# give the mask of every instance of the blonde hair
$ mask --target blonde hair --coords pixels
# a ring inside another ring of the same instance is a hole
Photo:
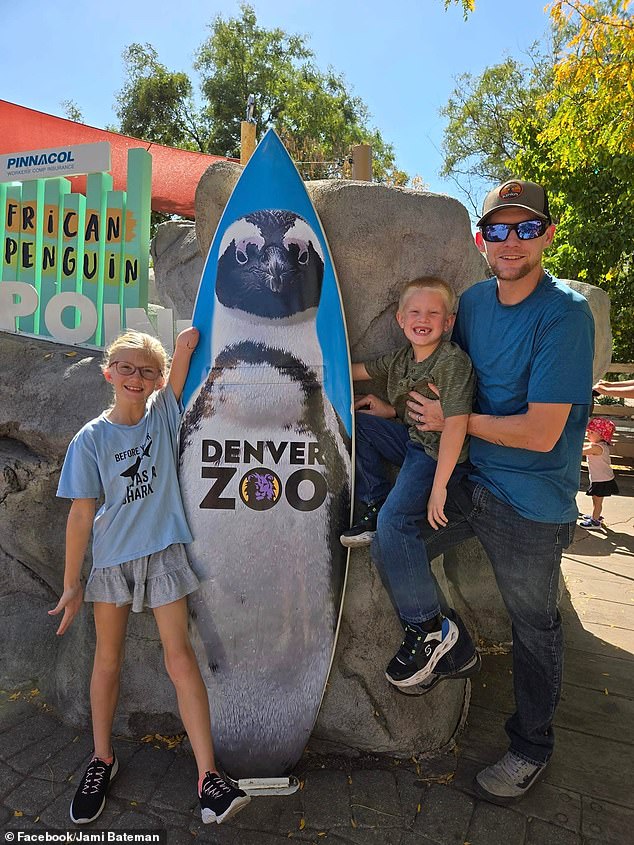
[[[169,367],[169,357],[161,342],[156,338],[148,334],[132,330],[128,330],[117,337],[106,349],[104,355],[104,360],[101,367],[103,372],[109,367],[118,353],[128,350],[142,351],[148,358],[152,360],[160,371],[161,375],[165,376]]]
[[[455,313],[457,301],[456,295],[451,287],[447,282],[440,278],[435,276],[424,276],[413,280],[409,281],[402,286],[399,298],[398,307],[399,312],[403,307],[408,295],[411,291],[428,289],[437,291],[441,294],[445,302],[448,314]]]

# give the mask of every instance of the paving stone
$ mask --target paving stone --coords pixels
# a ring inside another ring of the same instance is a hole
[[[205,825],[200,821],[194,823],[190,826],[188,836],[176,841],[175,845],[184,845],[191,842],[203,842],[207,845],[287,845],[294,840],[290,839],[286,835],[282,836],[265,832],[239,829],[234,826],[234,819],[220,826],[213,824]]]
[[[121,830],[130,829],[141,830],[139,829],[154,830],[166,829],[162,826],[157,826],[156,821],[152,816],[141,811],[141,807],[136,809],[127,811],[123,813],[118,817],[115,829]]]
[[[69,829],[74,826],[70,819],[69,813],[70,809],[70,804],[74,795],[76,787],[66,786],[64,789],[57,793],[56,797],[48,805],[40,815],[40,820],[39,824],[43,827],[59,830]]]
[[[135,753],[126,764],[120,763],[119,773],[112,783],[110,793],[114,796],[128,802],[135,801],[139,804],[148,802],[152,795],[157,789],[161,779],[165,774],[173,759],[173,753],[163,749],[158,749],[148,746],[144,746]]]
[[[152,794],[148,804],[155,807],[162,807],[183,812],[191,811],[198,805],[197,790],[197,770],[194,760],[188,755],[181,754],[174,756],[166,772],[158,779],[155,791]]]
[[[0,826],[4,826],[8,820],[12,818],[13,814],[8,807],[0,805]]]
[[[361,828],[346,830],[339,828],[334,831],[330,832],[326,837],[310,840],[311,845],[324,842],[328,845],[375,845],[401,845],[402,841],[403,833],[402,829],[392,830],[384,828],[379,830],[371,830],[367,828]],[[417,845],[421,845],[421,839],[419,836],[417,840]]]
[[[350,804],[354,820],[359,827],[386,828],[403,826],[403,816],[399,793],[397,789],[395,776],[392,772],[381,770],[356,770],[351,773],[351,782],[350,789],[351,799]]]
[[[405,826],[411,825],[416,817],[424,788],[427,785],[416,772],[406,769],[398,769],[394,772],[401,804],[402,812]]]
[[[72,743],[73,738],[77,736],[77,732],[65,726],[58,725],[58,729],[38,743],[29,746],[11,757],[11,766],[23,774],[28,774],[32,772],[35,777],[49,779],[51,774],[47,762],[61,750]]]
[[[537,783],[521,801],[513,806],[516,811],[528,817],[533,817],[577,833],[581,831],[581,796],[576,793],[554,786],[544,781]]]
[[[584,838],[599,840],[604,845],[631,845],[634,834],[634,810],[595,799],[584,797],[582,799],[582,827],[581,832]],[[630,782],[632,769],[629,768]]]
[[[414,830],[433,841],[450,844],[455,843],[463,845],[473,812],[475,802],[469,797],[458,791],[442,785],[434,784],[422,795],[421,804],[421,810],[414,823]]]
[[[4,760],[8,762],[13,755],[20,753],[26,748],[42,741],[59,729],[59,722],[55,717],[31,708],[34,713],[13,730],[6,731],[2,738],[2,755]]]
[[[13,810],[18,810],[27,815],[39,815],[65,791],[65,785],[48,781],[37,781],[35,784],[32,778],[24,781],[5,797],[4,803]]]
[[[327,830],[341,825],[349,828],[352,811],[350,806],[351,794],[351,788],[347,773],[329,770],[315,770],[307,774],[301,794],[305,822],[307,827],[314,830]]]
[[[14,789],[18,783],[22,781],[24,777],[21,773],[16,772],[9,766],[1,762],[0,763],[0,797],[3,797]]]
[[[89,753],[86,749],[86,744],[81,733],[76,733],[72,740],[49,758],[46,763],[47,778],[59,782],[78,783],[87,765]]]
[[[259,830],[286,835],[297,832],[304,814],[299,791],[289,796],[253,796],[251,802],[234,818],[233,823],[236,827],[254,830]],[[308,822],[305,818],[305,826],[309,827]]]
[[[526,845],[580,845],[581,841],[581,837],[575,832],[565,828],[549,824],[539,819],[529,820],[526,841]]]
[[[504,843],[504,845],[524,845],[527,821],[525,817],[508,808],[498,806],[484,802],[479,802],[476,806],[465,839],[472,845],[492,845],[492,843]]]
[[[0,695],[0,734],[8,730],[12,730],[25,721],[33,715],[33,706],[30,702],[20,699],[13,701],[8,700],[7,693]]]

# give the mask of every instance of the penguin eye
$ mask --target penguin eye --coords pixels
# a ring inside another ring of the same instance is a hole
[[[309,244],[304,240],[296,237],[292,237],[287,240],[285,244],[289,252],[291,252],[293,247],[297,250],[297,262],[301,265],[307,265],[309,261],[309,249],[308,251]]]
[[[254,251],[259,251],[263,241],[261,241],[255,237],[242,238],[236,245],[235,250],[235,255],[237,263],[244,266],[252,255]],[[251,252],[251,256],[249,256],[249,249]]]

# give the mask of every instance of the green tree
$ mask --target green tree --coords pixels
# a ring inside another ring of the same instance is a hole
[[[631,305],[634,288],[634,98],[634,30],[628,9],[631,0],[555,0],[550,8],[554,48],[545,56],[536,45],[529,52],[530,64],[511,59],[462,84],[443,111],[448,121],[444,143],[445,157],[443,174],[452,176],[469,197],[476,214],[485,191],[501,180],[516,176],[540,182],[548,190],[558,229],[555,242],[548,255],[548,265],[558,276],[579,279],[602,287],[610,294],[615,359],[634,360],[634,317]]]
[[[120,121],[118,129],[122,133],[164,144],[203,152],[207,150],[209,143],[209,128],[204,112],[195,106],[192,84],[188,76],[182,72],[171,72],[159,61],[157,51],[149,44],[133,43],[124,49],[123,58],[126,71],[126,82],[116,97],[116,113]]]
[[[240,122],[244,119],[248,95],[255,94],[255,116],[260,135],[270,126],[275,127],[295,160],[307,165],[301,168],[305,177],[318,178],[340,174],[347,165],[351,144],[366,142],[372,144],[375,178],[401,185],[407,180],[407,175],[397,169],[393,149],[376,129],[370,128],[367,108],[361,99],[352,95],[343,77],[330,68],[325,73],[316,66],[314,54],[303,36],[289,34],[278,28],[268,29],[259,26],[253,8],[243,3],[238,16],[226,19],[218,15],[210,25],[210,35],[198,49],[194,66],[200,77],[201,104],[197,105],[192,82],[186,73],[169,71],[158,59],[157,51],[150,45],[131,44],[124,52],[127,80],[117,99],[117,114],[120,120],[120,131],[158,142],[221,155],[239,156]]]

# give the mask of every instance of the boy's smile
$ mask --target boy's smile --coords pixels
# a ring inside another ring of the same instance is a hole
[[[454,314],[449,314],[445,298],[441,292],[434,289],[424,289],[414,289],[408,293],[402,307],[397,313],[396,318],[408,341],[412,344],[416,360],[424,360],[434,351],[442,339],[443,334],[451,328],[455,318]]]

